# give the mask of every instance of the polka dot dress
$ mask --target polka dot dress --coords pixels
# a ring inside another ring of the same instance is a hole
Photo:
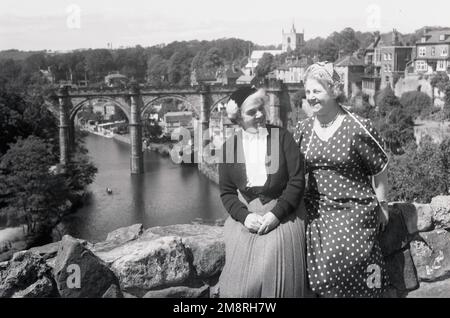
[[[332,136],[326,141],[321,140],[313,129],[314,118],[309,118],[297,125],[294,136],[306,158],[307,172],[307,188],[305,196],[305,203],[308,215],[307,230],[307,243],[308,273],[311,289],[315,292],[327,297],[379,297],[388,283],[383,259],[377,239],[377,214],[379,207],[371,183],[371,177],[383,171],[389,160],[381,147],[381,139],[369,120],[354,115],[346,114],[340,126]]]

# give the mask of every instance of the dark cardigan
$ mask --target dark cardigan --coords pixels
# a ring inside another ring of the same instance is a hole
[[[248,203],[259,196],[261,202],[264,204],[274,199],[278,199],[276,206],[271,211],[280,221],[290,213],[295,211],[303,196],[305,187],[304,164],[304,160],[298,146],[295,142],[292,134],[285,129],[277,126],[267,125],[269,134],[267,137],[267,156],[270,156],[271,144],[272,128],[279,129],[279,167],[277,171],[268,175],[266,183],[261,187],[247,187],[247,178],[245,164],[242,156],[240,162],[238,162],[238,154],[243,154],[242,135],[242,130],[236,133],[226,141],[222,148],[224,161],[226,156],[226,150],[235,149],[229,158],[234,156],[232,164],[226,161],[219,164],[219,182],[220,194],[223,205],[233,219],[237,220],[243,224],[249,212],[245,204],[240,201],[238,197],[237,190],[239,190]]]

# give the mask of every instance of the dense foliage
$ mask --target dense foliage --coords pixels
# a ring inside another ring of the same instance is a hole
[[[61,219],[63,215],[77,199],[88,184],[92,182],[97,170],[88,159],[80,137],[76,137],[76,149],[71,162],[62,173],[58,171],[59,153],[57,120],[46,108],[42,96],[31,96],[3,86],[0,90],[0,130],[5,133],[0,134],[0,215],[9,225],[26,224],[28,236],[34,238],[47,234]],[[24,85],[22,91],[27,91]]]

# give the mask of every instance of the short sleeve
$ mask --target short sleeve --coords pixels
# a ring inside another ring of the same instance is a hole
[[[355,143],[356,149],[363,163],[367,170],[369,175],[374,176],[378,175],[385,170],[389,161],[387,154],[383,148],[383,141],[380,135],[373,125],[370,120],[361,122],[365,129],[362,128],[359,133],[356,134]]]

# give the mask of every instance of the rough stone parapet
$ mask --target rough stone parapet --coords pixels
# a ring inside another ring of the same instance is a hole
[[[221,294],[217,287],[217,281],[225,261],[225,252],[222,226],[201,224],[185,224],[155,227],[144,230],[141,223],[110,232],[105,241],[94,244],[67,236],[58,242],[17,253],[10,261],[0,263],[0,296],[5,297],[103,297],[107,298],[158,297],[192,298],[197,297],[216,297]],[[440,196],[433,199],[431,204],[402,203],[398,202],[389,204],[390,221],[385,231],[380,234],[380,242],[386,262],[391,285],[385,297],[450,297],[450,235],[447,219],[450,212],[450,196]],[[72,263],[78,264],[80,269],[81,287],[75,290],[67,287],[67,270]]]

